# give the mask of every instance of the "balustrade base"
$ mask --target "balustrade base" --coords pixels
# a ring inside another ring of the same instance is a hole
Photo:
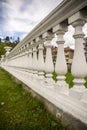
[[[81,99],[87,98],[87,90],[84,85],[85,81],[84,79],[80,78],[76,78],[75,80],[74,78],[74,82],[73,80],[74,84],[73,88],[70,89],[69,95],[73,97],[74,98],[78,99],[79,100],[83,100]]]
[[[87,98],[87,89],[83,86],[85,85],[80,86],[76,85],[74,85],[73,88],[70,89],[69,94],[70,96],[79,100],[81,100],[85,98]]]
[[[40,72],[39,70],[38,75],[39,79],[42,79],[40,80],[44,79],[44,72]]]
[[[85,98],[81,100],[80,101],[85,108],[87,108],[87,98]]]
[[[55,83],[53,79],[51,78],[45,78],[44,84],[45,86],[46,87],[54,89],[54,85]]]
[[[59,92],[60,93],[68,95],[69,93],[69,88],[68,84],[64,81],[57,81],[57,83],[55,83],[55,90]]]

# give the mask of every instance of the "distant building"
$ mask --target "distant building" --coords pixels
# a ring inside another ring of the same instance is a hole
[[[67,66],[68,67],[68,71],[72,70],[71,69],[72,62],[74,51],[74,50],[68,47],[64,48],[65,57]],[[55,47],[52,47],[52,53],[54,65],[56,63],[57,49],[57,47],[53,48]]]
[[[68,71],[72,70],[71,69],[72,62],[74,53],[74,49],[72,49],[68,47],[66,48],[64,48],[65,56],[66,62],[68,67]]]

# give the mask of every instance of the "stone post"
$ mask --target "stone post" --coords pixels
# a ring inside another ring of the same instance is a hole
[[[29,58],[28,54],[29,54],[28,50],[26,49],[24,53],[25,65],[24,64],[25,69],[28,68],[28,58]]]
[[[33,73],[36,77],[38,75],[38,71],[37,68],[38,70],[37,65],[37,49],[36,45],[34,45],[36,43],[33,43],[33,57],[32,64],[33,69]]]
[[[84,78],[86,75],[87,77],[87,66],[84,53],[83,40],[84,35],[82,31],[82,28],[85,22],[85,17],[81,12],[77,12],[77,13],[73,15],[70,17],[69,18],[69,24],[72,24],[73,27],[75,27],[75,32],[74,36],[75,40],[75,48],[73,60],[72,65],[71,71],[74,77],[74,85],[70,92],[70,96],[71,95],[77,99],[81,99],[80,100],[86,97],[87,97],[87,91],[84,86],[85,81]]]
[[[45,65],[46,79],[46,81],[48,84],[53,82],[52,77],[52,72],[54,71],[54,67],[52,57],[51,47],[52,49],[51,40],[52,40],[54,36],[52,32],[49,31],[43,34],[43,38],[45,38],[45,42],[44,43],[46,48],[46,52]]]
[[[68,85],[65,81],[65,75],[67,72],[67,66],[65,58],[64,49],[64,40],[63,36],[65,32],[66,30],[67,32],[67,23],[65,22],[60,24],[59,24],[53,28],[53,32],[57,34],[58,37],[57,42],[58,45],[57,56],[55,67],[55,71],[57,74],[57,86],[55,86],[56,88],[54,89],[58,89],[59,92],[63,93],[68,94]]]
[[[44,42],[42,38],[38,37],[36,40],[36,42],[40,43],[39,44],[38,50],[39,50],[38,54],[39,52],[38,57],[38,73],[39,79],[44,79],[44,62],[43,51],[44,49],[43,44]]]
[[[32,56],[32,48],[29,48],[29,61],[28,59],[29,63],[28,65],[29,71],[29,73],[32,73],[32,68],[33,70],[32,65],[32,59],[33,61]]]

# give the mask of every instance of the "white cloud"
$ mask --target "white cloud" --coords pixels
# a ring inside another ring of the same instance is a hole
[[[87,23],[86,23],[83,28],[83,31],[86,37],[87,37]]]
[[[62,1],[64,0],[50,0],[52,1],[48,0],[6,0],[6,2],[3,2],[2,5],[4,9],[3,11],[4,13],[3,17],[6,19],[4,20],[6,20],[4,25],[3,26],[3,31],[6,32],[7,35],[13,36],[15,33],[20,32],[20,33],[22,32],[21,38],[24,38],[35,26],[37,24],[48,14]],[[69,47],[74,48],[75,44],[75,41],[73,37],[74,32],[74,28],[71,26],[68,27],[68,31],[64,36],[65,42],[64,46],[66,47],[67,46],[71,46]],[[87,22],[83,28],[83,31],[87,37]],[[52,40],[52,44],[56,46],[55,40],[56,42],[57,38],[56,36],[56,38]]]
[[[68,30],[64,35],[64,41],[65,39],[64,47],[69,47],[73,49],[75,49],[75,40],[73,36],[75,32],[75,28],[71,27],[73,26],[71,25],[68,26]],[[87,38],[87,22],[83,27],[83,32]],[[57,47],[59,45],[56,44],[57,38],[56,34],[55,37],[52,41],[52,45]]]
[[[25,33],[21,35],[21,39],[24,39],[27,34]]]
[[[58,47],[58,44],[56,43],[57,39],[57,35],[55,34],[53,39],[52,39],[51,43],[53,47]]]
[[[75,27],[74,29],[71,25],[69,26],[68,27],[68,31],[65,33],[64,38],[65,42],[64,47],[65,47],[69,46],[70,48],[75,49],[75,38],[74,40],[73,36],[75,32]],[[83,27],[83,29],[82,29],[85,36],[87,37],[87,22]]]
[[[32,30],[34,26],[40,22],[49,12],[59,4],[62,0],[51,0],[53,1],[47,0],[49,1],[45,0],[37,0],[39,1],[35,0],[31,0],[33,1],[28,0],[24,1],[26,0],[14,0],[16,1],[11,0],[7,0],[7,2],[5,3],[3,3],[3,7],[7,10],[3,13],[5,13],[6,22],[4,26],[4,30],[11,33],[11,34],[15,32],[22,32],[26,33],[26,34]]]
[[[65,33],[64,38],[65,42],[64,47],[69,47],[74,48],[75,44],[75,39],[73,37],[75,30],[71,25],[69,26],[68,27],[68,31]]]

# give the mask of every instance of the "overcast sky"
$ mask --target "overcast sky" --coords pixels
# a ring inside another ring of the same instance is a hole
[[[63,0],[0,0],[0,37],[2,37],[2,38],[6,36],[13,36],[15,38],[19,36],[22,40],[35,26],[36,25],[48,14]],[[70,25],[69,30],[70,31],[66,33],[64,39],[65,37],[65,45],[69,44],[74,45],[74,38],[73,40],[72,35],[74,34],[74,30]],[[84,31],[87,36],[87,25],[85,25],[84,30]]]
[[[0,0],[0,34],[3,35],[15,35],[20,34],[22,37],[32,30],[35,25],[37,25],[48,13],[49,15],[49,12],[53,10],[62,0]]]

